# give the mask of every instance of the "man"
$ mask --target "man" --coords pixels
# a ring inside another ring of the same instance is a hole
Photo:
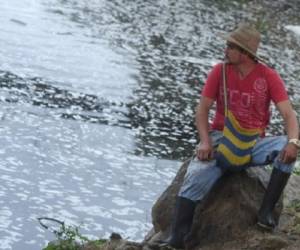
[[[273,167],[271,176],[261,207],[258,213],[258,225],[268,229],[273,229],[276,225],[272,212],[284,188],[293,169],[300,145],[299,140],[299,127],[295,113],[292,108],[282,80],[276,72],[261,62],[256,53],[260,42],[260,33],[248,24],[240,24],[236,30],[223,37],[227,42],[227,46],[225,50],[226,63],[227,101],[230,110],[243,128],[252,129],[260,128],[263,132],[268,124],[270,116],[269,110],[270,102],[274,102],[285,122],[286,136],[260,137],[252,149],[251,154],[251,166],[262,166],[272,163]],[[202,96],[196,112],[196,124],[200,139],[200,143],[197,148],[197,158],[190,163],[181,188],[177,196],[175,212],[171,227],[171,234],[167,244],[175,248],[183,248],[185,238],[190,230],[196,203],[200,202],[226,170],[216,164],[215,149],[222,135],[224,124],[224,96],[222,86],[222,64],[217,64],[209,74],[202,92]],[[209,111],[216,100],[217,105],[215,116],[210,127],[208,120]]]

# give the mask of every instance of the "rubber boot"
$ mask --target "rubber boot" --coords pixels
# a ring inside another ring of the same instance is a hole
[[[176,249],[183,249],[184,247],[184,240],[185,236],[189,233],[191,228],[196,204],[194,201],[181,197],[178,196],[176,200],[175,211],[171,225],[171,232],[170,236],[165,242],[161,244],[161,246],[165,246],[167,245],[172,247]]]
[[[261,207],[258,213],[258,222],[257,224],[261,227],[268,230],[272,230],[276,227],[276,223],[274,218],[273,216],[273,212],[274,208],[282,193],[285,187],[290,176],[290,173],[286,173],[276,168],[273,168],[273,169],[267,189],[265,194],[263,200]]]

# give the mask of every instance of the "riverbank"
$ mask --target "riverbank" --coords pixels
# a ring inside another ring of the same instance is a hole
[[[200,241],[201,245],[196,244],[188,250],[217,250],[221,249],[230,250],[238,250],[242,249],[253,250],[265,250],[269,249],[276,250],[294,250],[299,249],[300,239],[300,176],[292,175],[284,193],[283,199],[278,204],[275,215],[281,209],[281,214],[278,227],[273,232],[261,230],[254,222],[252,218],[256,218],[257,208],[261,202],[264,191],[263,186],[267,185],[269,172],[263,169],[258,168],[254,168],[244,172],[227,176],[219,187],[213,190],[212,197],[207,199],[205,203],[209,204],[217,201],[217,205],[213,205],[215,208],[205,205],[199,209],[200,213],[196,212],[193,225],[194,230],[197,227],[198,219],[202,212],[205,214],[205,219],[200,219],[200,223],[203,228],[205,240]],[[153,229],[147,234],[142,242],[135,242],[124,239],[118,233],[112,233],[109,239],[89,240],[80,234],[78,229],[66,227],[59,236],[60,240],[50,243],[44,250],[152,250],[165,250],[170,248],[162,247],[157,243],[164,236],[165,232],[158,228],[165,228],[169,222],[167,218],[171,215],[167,212],[172,210],[174,193],[179,186],[188,163],[185,163],[172,183],[161,196],[153,207],[152,211]],[[208,225],[210,233],[208,238],[205,224],[208,217],[212,217]],[[218,234],[218,225],[225,225],[226,230],[222,229]],[[214,226],[215,217],[220,218]],[[233,230],[234,234],[230,236],[229,230]],[[202,232],[196,239],[196,243],[201,236]],[[229,198],[232,192],[236,195]],[[235,214],[241,214],[236,217]],[[205,206],[208,210],[206,213]],[[261,186],[258,182],[262,182]],[[225,235],[223,231],[227,231]]]

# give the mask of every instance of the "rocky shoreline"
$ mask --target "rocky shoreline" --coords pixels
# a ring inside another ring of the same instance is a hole
[[[281,249],[292,250],[299,249],[300,241],[300,176],[293,175],[290,179],[283,196],[276,208],[275,217],[281,214],[278,227],[272,232],[262,231],[256,224],[256,214],[261,202],[270,175],[270,171],[264,168],[250,168],[248,170],[227,175],[221,180],[202,203],[198,205],[195,214],[192,229],[192,238],[187,248],[191,250],[218,250],[220,249],[231,250],[237,249],[258,250],[268,249],[277,250]],[[170,221],[176,195],[181,184],[189,162],[189,160],[182,165],[175,178],[168,188],[162,194],[152,208],[152,216],[153,228],[141,243],[129,241],[122,238],[119,234],[113,233],[109,240],[104,240],[100,243],[96,241],[92,241],[77,249],[84,250],[165,250],[170,248],[159,246],[158,242],[168,236],[170,228]],[[46,248],[47,250],[56,248]]]

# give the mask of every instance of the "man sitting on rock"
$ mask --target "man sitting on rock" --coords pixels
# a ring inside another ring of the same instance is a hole
[[[171,234],[166,243],[175,248],[183,248],[185,239],[191,228],[196,204],[205,197],[217,181],[226,171],[239,171],[251,166],[261,166],[272,164],[273,168],[269,183],[257,217],[259,226],[273,230],[276,225],[272,212],[292,172],[300,145],[299,140],[299,127],[295,113],[290,103],[283,81],[275,70],[262,63],[256,53],[260,42],[260,33],[248,24],[240,24],[236,30],[223,37],[227,42],[227,46],[225,50],[226,63],[216,64],[208,75],[196,113],[196,123],[200,139],[200,143],[197,148],[197,158],[192,161],[188,168],[182,185],[177,197],[175,211],[171,227]],[[264,131],[268,124],[270,117],[270,101],[274,102],[285,123],[287,136],[278,136],[264,137]],[[208,117],[209,111],[216,100],[216,112],[212,124],[209,126]],[[249,155],[246,158],[245,148]]]

